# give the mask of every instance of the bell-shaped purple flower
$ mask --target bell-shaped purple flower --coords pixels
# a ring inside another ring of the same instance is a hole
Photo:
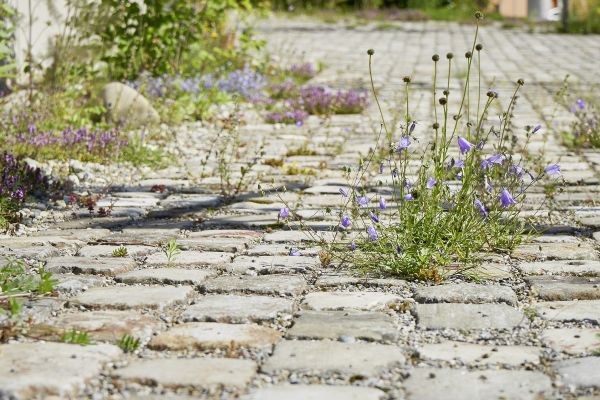
[[[487,212],[483,204],[476,198],[475,198],[473,202],[473,203],[480,211],[484,217],[487,217]]]
[[[354,241],[352,241],[350,245],[350,247],[351,251],[355,251],[357,247]]]
[[[409,201],[410,201],[414,200],[414,196],[410,193],[409,193],[404,196],[404,200]]]
[[[370,225],[367,229],[367,233],[371,241],[376,241],[378,238],[378,234],[375,228],[371,226]]]
[[[382,196],[379,201],[379,208],[382,210],[386,209],[387,207],[386,201]]]
[[[345,215],[341,218],[340,224],[345,228],[347,228],[351,225],[351,221],[349,216]]]
[[[576,102],[576,104],[580,110],[584,110],[586,107],[587,106],[585,102],[581,99],[577,99]]]
[[[503,162],[505,158],[502,154],[497,154],[490,157],[483,161],[481,165],[482,169],[494,167],[492,166],[496,165],[502,165]]]
[[[412,133],[414,130],[416,126],[416,123],[413,121],[410,126],[409,130],[409,134],[413,134]]]
[[[379,167],[379,173],[382,174],[384,170],[384,162],[382,162],[384,161],[380,162]]]
[[[431,189],[437,184],[437,180],[432,177],[429,177],[426,184],[427,189]]]
[[[286,207],[284,207],[280,209],[279,213],[279,217],[283,219],[288,218],[290,214],[290,210]]]
[[[462,137],[460,136],[458,136],[458,144],[461,154],[465,154],[472,149],[475,145],[471,143]]]
[[[301,254],[299,250],[294,250],[292,247],[289,252],[289,256],[300,256]]]
[[[401,151],[406,149],[411,145],[410,138],[407,136],[403,137],[401,137],[399,142],[398,145],[398,151]]]
[[[343,188],[339,188],[339,193],[344,197],[348,197],[348,192]]]
[[[397,178],[399,174],[398,171],[397,167],[396,169],[395,167],[392,172],[392,176],[393,178]]]
[[[396,249],[397,254],[401,254],[403,253],[403,249],[402,246],[398,245],[397,244]]]
[[[372,211],[370,212],[370,216],[373,221],[373,222],[378,223],[379,223],[379,219],[376,214]]]
[[[521,167],[517,165],[514,165],[510,167],[509,172],[515,174],[520,178],[522,178],[524,174],[524,169]]]
[[[357,201],[359,205],[359,206],[363,207],[367,207],[369,203],[369,198],[366,196],[360,196],[362,197],[358,197]]]
[[[560,176],[561,174],[561,172],[560,165],[556,164],[554,164],[547,166],[545,169],[545,173],[548,175],[553,175]]]
[[[505,208],[515,204],[515,201],[513,197],[507,189],[505,189],[501,192],[501,196],[500,198],[502,207]]]
[[[539,131],[542,127],[540,124],[537,124],[533,129],[531,133],[534,134]]]
[[[453,166],[455,168],[464,168],[464,160],[463,160],[460,159],[456,161]]]

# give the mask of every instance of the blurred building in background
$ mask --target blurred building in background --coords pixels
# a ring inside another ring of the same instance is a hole
[[[560,21],[563,0],[491,0],[491,7],[495,8],[502,16],[512,18],[529,18],[533,20]],[[585,16],[590,12],[591,4],[591,0],[569,0],[569,13],[575,13],[580,16]]]

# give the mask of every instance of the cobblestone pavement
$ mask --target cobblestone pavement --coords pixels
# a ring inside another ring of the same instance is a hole
[[[315,247],[302,232],[273,229],[281,203],[275,196],[261,197],[253,191],[231,205],[222,207],[214,190],[219,178],[200,176],[198,165],[214,133],[196,124],[175,130],[181,153],[178,166],[159,171],[146,171],[126,182],[115,182],[99,206],[114,206],[111,216],[91,219],[84,211],[25,236],[0,239],[3,253],[43,262],[58,278],[59,297],[32,301],[25,308],[34,323],[27,338],[0,345],[0,398],[127,398],[138,399],[239,398],[256,400],[485,399],[600,399],[600,328],[600,260],[598,250],[600,211],[597,205],[599,152],[569,153],[551,130],[568,116],[553,106],[552,95],[567,73],[586,86],[600,83],[597,63],[600,46],[599,37],[535,34],[489,27],[483,28],[481,42],[485,45],[484,81],[498,90],[504,101],[517,77],[527,82],[518,104],[515,121],[522,125],[542,123],[547,135],[532,145],[545,149],[546,159],[560,162],[568,187],[555,198],[562,218],[532,243],[520,246],[510,258],[495,257],[480,267],[483,279],[476,282],[451,281],[437,287],[387,278],[369,279],[354,276],[347,269],[321,268]],[[258,26],[271,52],[285,62],[302,59],[327,63],[313,83],[364,87],[367,79],[366,48],[375,48],[375,79],[390,110],[404,75],[413,76],[414,117],[426,127],[432,101],[427,85],[432,73],[432,52],[464,54],[472,38],[473,26],[441,23],[403,23],[397,30],[377,30],[368,25],[351,29],[301,20],[271,20]],[[315,229],[325,229],[336,222],[315,212],[339,204],[340,166],[355,163],[372,143],[378,122],[374,109],[363,115],[337,116],[325,122],[310,118],[304,127],[273,127],[250,117],[241,132],[249,142],[265,139],[267,156],[319,171],[317,177],[285,175],[278,167],[260,165],[261,179],[295,187],[284,195]],[[50,341],[73,328],[87,331],[96,344],[80,346]],[[143,347],[132,354],[124,354],[114,343],[126,333],[142,338]],[[175,237],[184,249],[170,266],[158,245]],[[305,143],[317,153],[311,156],[286,155]],[[116,258],[110,255],[120,244],[128,248],[129,257]],[[148,190],[159,183],[169,188],[162,194]],[[288,256],[290,248],[299,249],[301,256]]]

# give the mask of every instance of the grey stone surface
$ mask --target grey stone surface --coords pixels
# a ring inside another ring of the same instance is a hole
[[[188,286],[129,286],[125,287],[121,286],[107,287],[93,288],[72,299],[71,302],[76,305],[81,305],[90,308],[123,309],[138,308],[161,309],[179,303],[183,302],[194,293],[193,288]]]
[[[284,256],[262,256],[258,257],[240,256],[235,258],[231,264],[226,265],[225,270],[238,274],[243,274],[256,273],[260,274],[275,273],[307,273],[316,269],[320,264],[318,258],[299,256]]]
[[[45,267],[49,271],[59,273],[69,272],[80,273],[97,274],[113,276],[119,273],[129,271],[135,268],[137,264],[132,258],[96,258],[76,257],[66,256],[64,257],[55,257],[48,260]]]
[[[504,370],[474,371],[426,368],[415,368],[410,374],[404,385],[407,400],[437,400],[445,398],[456,400],[470,400],[474,399],[489,400],[507,399],[516,400],[534,400],[551,397],[552,391],[552,385],[549,377],[537,371],[508,371]]]
[[[586,353],[592,353],[600,349],[600,329],[582,328],[548,328],[543,330],[541,338],[548,346],[557,351],[561,351],[573,355],[580,355]]]
[[[77,397],[81,394],[83,387],[87,381],[98,376],[106,363],[116,359],[121,355],[121,351],[118,347],[106,344],[83,346],[61,343],[50,343],[38,342],[36,343],[16,343],[0,345],[0,397],[10,399],[19,399],[42,398],[55,395],[60,398]]]
[[[576,387],[589,387],[600,388],[600,357],[596,356],[592,357],[575,358],[554,363],[553,366],[556,370],[562,381],[568,385],[572,385]]]
[[[463,304],[441,303],[439,304],[417,304],[415,307],[415,312],[419,326],[424,328],[433,329],[444,329],[448,328],[465,330],[476,329],[511,329],[517,326],[524,324],[526,320],[522,312],[515,308],[504,304]]]
[[[282,385],[259,389],[247,396],[243,397],[243,400],[339,400],[379,400],[384,398],[385,393],[378,389],[372,388],[352,386],[314,385]]]
[[[164,268],[149,268],[141,269],[117,275],[114,279],[118,281],[131,284],[138,283],[159,283],[182,284],[190,284],[199,285],[207,279],[217,275],[217,271],[210,269],[187,269],[166,267]]]
[[[392,345],[361,343],[345,343],[326,341],[296,341],[284,340],[277,345],[273,354],[260,369],[268,374],[278,370],[337,372],[344,374],[371,376],[377,375],[389,367],[405,363],[405,358],[399,347]]]
[[[497,364],[515,366],[526,364],[531,364],[535,365],[540,363],[541,350],[533,346],[499,346],[476,344],[461,342],[447,341],[442,343],[430,344],[425,344],[418,349],[420,358],[428,360],[436,360],[452,362],[457,361],[470,365],[478,365]]]
[[[398,335],[398,329],[395,324],[393,318],[386,314],[379,312],[337,311],[307,311],[302,312],[293,325],[287,332],[287,337],[292,338],[296,338],[346,340],[350,338],[361,339],[373,341],[394,341]]]
[[[244,386],[256,375],[256,364],[251,360],[216,358],[197,358],[193,359],[173,358],[160,358],[156,359],[135,360],[125,367],[117,370],[113,374],[116,378],[127,381],[131,381],[149,385],[160,385],[164,387],[183,387],[187,386],[212,389],[222,386],[230,388],[239,388]]]
[[[595,321],[596,323],[600,323],[600,300],[582,300],[580,301],[564,301],[542,302],[533,305],[533,307],[536,311],[538,316],[544,319],[554,321]]]
[[[146,98],[134,89],[119,82],[111,82],[102,88],[101,94],[107,113],[108,120],[117,123],[125,123],[132,127],[135,127],[158,123],[160,119],[159,115]]]
[[[578,243],[546,243],[524,244],[516,248],[512,253],[513,257],[528,260],[572,260],[577,259],[594,260],[598,260],[598,254],[593,245],[588,242],[582,242]]]
[[[121,246],[111,245],[94,245],[92,246],[87,246],[83,247],[78,250],[78,255],[84,257],[112,257],[113,251],[119,248]],[[131,257],[144,256],[155,252],[160,251],[158,248],[150,246],[131,245],[129,246],[124,246],[127,250],[127,254]]]
[[[533,293],[543,300],[553,301],[572,300],[593,300],[600,299],[600,278],[592,277],[576,277],[554,276],[543,276],[541,277],[532,277],[527,279]]]
[[[231,261],[231,254],[224,252],[209,252],[193,251],[183,251],[179,254],[175,255],[171,261],[171,266],[186,267],[204,266],[219,267],[223,267]],[[151,266],[164,266],[168,264],[168,258],[163,252],[151,254],[146,260],[146,263]]]
[[[192,322],[178,325],[177,325],[162,333],[152,339],[149,344],[150,348],[162,350],[183,350],[189,348],[194,348],[199,350],[237,347],[264,348],[269,348],[280,339],[281,333],[273,329],[255,324],[230,324],[211,322]]]
[[[248,293],[274,295],[281,295],[296,296],[301,294],[306,290],[307,286],[306,280],[303,276],[289,275],[244,276],[228,275],[211,279],[204,283],[204,287],[207,292],[228,293]]]
[[[453,283],[449,284],[425,287],[418,287],[415,291],[414,299],[418,302],[423,303],[486,303],[501,302],[513,305],[517,303],[517,296],[510,287],[497,285],[484,285],[472,283]]]
[[[198,298],[196,304],[190,305],[183,313],[181,318],[185,321],[211,321],[233,323],[241,323],[251,321],[264,321],[276,319],[279,315],[286,316],[291,316],[294,309],[294,301],[288,299],[265,296],[247,296],[229,294],[225,295],[208,295]]]
[[[93,287],[107,285],[107,278],[102,276],[88,275],[64,274],[53,274],[53,278],[58,281],[54,287],[58,292],[71,294],[83,291]]]
[[[592,276],[600,276],[600,261],[572,259],[574,260],[549,261],[539,262],[521,262],[518,267],[524,274],[568,274]]]
[[[302,304],[302,308],[313,310],[383,310],[395,307],[397,305],[402,303],[404,299],[401,297],[393,294],[380,292],[314,292],[306,295]]]

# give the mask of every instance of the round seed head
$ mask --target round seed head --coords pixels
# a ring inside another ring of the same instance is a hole
[[[432,129],[438,129],[439,127],[439,123],[435,122],[437,123],[433,123],[432,127],[434,128]]]
[[[477,44],[476,44],[475,48],[477,51],[481,51],[483,49],[483,45],[479,43]]]
[[[403,82],[408,83],[412,82],[411,81],[411,78],[409,76],[405,76],[404,78],[403,76]]]
[[[368,55],[370,56],[374,55],[374,49],[368,49],[367,52]]]
[[[475,18],[479,20],[482,19],[483,19],[483,15],[480,11],[476,11],[475,14]]]
[[[441,97],[439,100],[439,102],[441,105],[445,105],[447,102],[446,98],[445,97]]]
[[[435,62],[439,61],[440,58],[438,54],[434,54],[432,57],[432,60]]]
[[[447,52],[446,58],[450,60],[451,59],[454,57],[453,53],[449,52],[448,54]]]
[[[518,85],[523,86],[525,82],[524,81],[523,79],[518,79],[517,81]]]
[[[466,58],[468,59],[472,57],[472,53],[469,51],[468,50],[465,54],[465,58]]]
[[[449,95],[449,90],[445,89],[443,92],[444,95],[447,96]]]

